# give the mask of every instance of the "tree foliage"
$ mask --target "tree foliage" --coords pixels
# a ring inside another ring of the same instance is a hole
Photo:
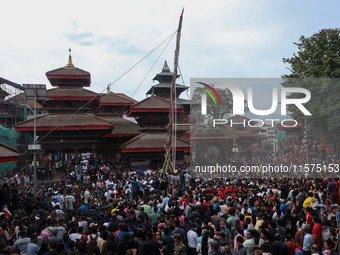
[[[311,100],[304,105],[311,113],[312,117],[307,117],[308,129],[310,135],[315,138],[320,138],[321,135],[329,141],[336,142],[340,141],[340,56],[340,29],[324,29],[307,38],[301,35],[298,43],[294,43],[298,48],[298,52],[290,58],[283,58],[283,62],[290,65],[289,69],[291,74],[281,76],[284,80],[283,87],[302,87],[308,89],[311,93]],[[292,117],[303,123],[303,113],[293,106],[287,109],[292,112]],[[301,94],[291,94],[290,97],[295,98],[301,97]]]

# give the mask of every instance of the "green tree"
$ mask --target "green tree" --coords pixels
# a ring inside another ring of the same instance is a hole
[[[307,117],[308,129],[310,136],[317,139],[322,135],[328,141],[335,143],[340,141],[340,55],[340,29],[324,29],[307,38],[301,35],[298,43],[294,43],[298,48],[298,52],[290,58],[283,58],[283,62],[290,65],[289,69],[292,74],[282,75],[284,87],[302,87],[308,89],[311,93],[311,100],[304,105],[311,113],[312,117]],[[304,122],[303,114],[295,107],[290,107],[288,110],[292,113],[292,117],[302,123]],[[292,98],[298,98],[303,95],[294,93],[289,96]]]

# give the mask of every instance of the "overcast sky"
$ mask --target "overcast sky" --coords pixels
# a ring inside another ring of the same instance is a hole
[[[282,62],[282,58],[291,57],[298,48],[292,43],[297,41],[302,34],[307,37],[324,28],[339,28],[340,1],[255,0],[241,1],[220,0],[207,1],[75,1],[8,1],[1,5],[0,76],[18,83],[36,83],[49,84],[44,72],[67,65],[68,48],[72,48],[72,56],[74,65],[91,73],[92,83],[90,89],[99,92],[105,91],[108,84],[114,81],[176,30],[182,7],[185,7],[181,43],[180,59],[179,63],[186,85],[190,85],[190,78],[196,77],[239,78],[278,78],[283,74],[288,73],[287,66]],[[165,43],[161,47],[111,87],[112,92],[122,92],[131,97],[165,46]],[[172,71],[175,43],[174,37],[133,98],[142,100],[152,84],[152,78],[160,71],[166,59]]]

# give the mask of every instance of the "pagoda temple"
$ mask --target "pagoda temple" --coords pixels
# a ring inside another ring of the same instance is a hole
[[[167,62],[166,60],[162,69],[161,73],[156,74],[152,81],[158,81],[158,84],[154,85],[148,90],[146,94],[147,96],[152,95],[166,99],[170,101],[171,97],[171,85],[173,77],[173,74],[168,66]],[[189,124],[189,119],[188,117],[190,113],[190,101],[185,99],[179,98],[179,97],[183,92],[188,90],[189,87],[176,83],[175,90],[175,102],[178,104],[183,106],[184,111],[177,116],[177,124]],[[179,76],[177,74],[177,79]]]
[[[99,154],[108,159],[115,159],[119,153],[125,160],[135,161],[142,160],[164,160],[164,155],[168,129],[172,74],[166,62],[162,68],[162,72],[157,74],[154,80],[160,82],[147,92],[148,97],[139,102],[124,94],[111,92],[108,86],[106,93],[97,93],[87,89],[91,84],[91,77],[90,73],[74,66],[70,52],[68,62],[66,66],[46,72],[46,76],[53,88],[47,91],[48,100],[42,101],[37,101],[40,106],[49,113],[36,117],[36,126],[38,141],[45,153],[61,154],[68,152],[80,152],[85,151]],[[176,143],[177,158],[182,159],[184,154],[190,152],[189,138],[184,136],[185,132],[190,129],[189,121],[190,101],[179,98],[180,94],[188,89],[187,86],[176,84],[176,106],[177,124],[175,130],[177,130]],[[17,123],[15,130],[33,135],[34,129],[34,118]],[[128,120],[134,117],[134,121]]]
[[[89,87],[91,83],[90,73],[74,66],[72,60],[70,53],[68,62],[66,66],[47,72],[46,75],[52,86],[55,87],[47,91],[48,99],[44,101],[37,101],[41,106],[47,109],[49,113],[36,118],[36,127],[38,139],[44,138],[38,143],[42,144],[43,151],[53,151],[58,153],[69,150],[76,151],[81,149],[85,149],[89,151],[94,151],[101,138],[106,134],[110,133],[114,126],[110,121],[94,114],[92,109],[100,107],[100,95],[90,90],[84,89],[84,87]],[[34,119],[30,119],[17,124],[15,130],[33,135],[34,127]]]
[[[157,74],[153,80],[157,80],[159,83],[151,87],[149,91],[146,94],[150,96],[139,102],[132,105],[126,117],[134,117],[141,129],[142,134],[135,137],[122,144],[119,150],[132,160],[152,159],[157,160],[164,160],[165,147],[168,135],[167,130],[169,122],[169,115],[171,92],[171,86],[173,75],[165,61],[162,72]],[[190,111],[190,100],[179,99],[180,94],[189,88],[187,86],[176,84],[176,101],[174,113],[177,117],[177,123],[182,127],[176,134],[176,155],[177,159],[182,159],[185,153],[190,152],[190,143],[179,137],[184,135],[185,131],[190,128],[188,118]],[[188,128],[183,129],[183,125]]]

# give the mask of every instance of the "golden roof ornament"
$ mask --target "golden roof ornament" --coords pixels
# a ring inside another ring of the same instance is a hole
[[[162,69],[162,72],[170,72],[170,70],[167,64],[167,62],[166,60]]]
[[[67,65],[63,68],[68,69],[74,69],[75,67],[72,62],[71,51],[70,47],[69,49],[69,57]]]
[[[110,94],[111,93],[109,85],[108,84],[106,94]]]

